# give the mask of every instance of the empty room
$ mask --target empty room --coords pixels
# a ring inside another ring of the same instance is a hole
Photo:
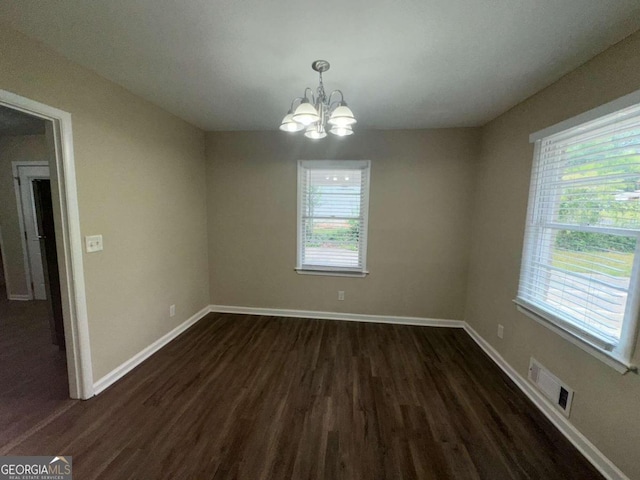
[[[640,480],[640,3],[636,0],[515,1],[430,0],[341,2],[109,0],[0,0],[0,479],[585,479]]]

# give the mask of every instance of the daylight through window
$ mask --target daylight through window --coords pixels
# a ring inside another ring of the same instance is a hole
[[[366,273],[366,242],[370,161],[300,161],[298,165],[298,263],[297,267],[298,271],[335,272],[358,274]]]
[[[536,146],[521,276],[517,303],[542,316],[616,358],[628,362],[631,356],[638,314],[638,288],[640,239],[640,104],[537,140]]]

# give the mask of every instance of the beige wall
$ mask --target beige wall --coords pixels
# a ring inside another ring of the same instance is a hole
[[[104,235],[104,252],[84,255],[84,263],[94,379],[98,379],[146,347],[209,303],[207,252],[204,138],[203,132],[107,80],[67,60],[54,52],[10,29],[3,27],[0,31],[0,88],[71,113],[72,117],[81,229],[82,235],[100,234]],[[170,304],[177,304],[177,315],[170,319],[168,312]]]
[[[534,357],[576,390],[570,421],[631,478],[640,478],[640,376],[632,373],[623,376],[601,362],[517,311],[512,301],[517,291],[533,150],[528,141],[529,134],[629,93],[640,88],[640,32],[606,51],[578,69],[485,126],[483,130],[482,152],[475,200],[473,237],[466,319],[483,337],[491,343],[520,374],[526,376],[530,355]],[[498,322],[505,327],[504,340],[497,339],[496,333]],[[638,347],[635,358],[640,359]]]
[[[456,319],[462,319],[467,275],[470,210],[475,163],[479,142],[478,129],[452,129],[448,130],[386,131],[359,132],[348,139],[331,137],[317,142],[279,132],[220,132],[207,134],[209,225],[209,250],[211,297],[214,304]],[[300,275],[294,272],[296,261],[296,188],[298,159],[371,159],[370,212],[367,267],[371,274],[365,278],[352,278]],[[345,290],[345,301],[337,301],[337,290]]]
[[[21,240],[22,236],[19,226],[19,219],[14,186],[12,167],[12,161],[48,161],[48,149],[45,135],[20,135],[18,136],[6,136],[0,137],[0,226],[2,230],[3,243],[4,249],[2,253],[7,269],[5,276],[10,296],[22,296],[29,295],[25,273],[23,249]]]

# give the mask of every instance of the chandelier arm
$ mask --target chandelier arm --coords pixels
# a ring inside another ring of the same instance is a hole
[[[338,89],[334,90],[333,90],[329,96],[328,103],[332,105],[331,98],[332,98],[334,94],[339,93],[340,95],[340,102],[344,102],[344,96],[342,91]]]
[[[310,91],[311,93],[311,99],[310,97],[311,103],[315,105],[316,101],[313,90],[309,87],[306,87],[304,93],[304,98],[308,98],[307,95],[307,91]]]

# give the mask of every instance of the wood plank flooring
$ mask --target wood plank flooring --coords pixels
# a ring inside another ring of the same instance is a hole
[[[73,455],[74,479],[352,479],[582,479],[601,478],[582,456],[565,440],[462,330],[223,314],[211,314],[101,395],[88,401],[79,402],[4,451],[0,445],[0,454]]]
[[[4,285],[0,285],[0,446],[7,444],[36,426],[43,420],[70,406],[66,365],[66,354],[53,344],[49,324],[50,311],[47,301],[7,301],[4,289]]]

